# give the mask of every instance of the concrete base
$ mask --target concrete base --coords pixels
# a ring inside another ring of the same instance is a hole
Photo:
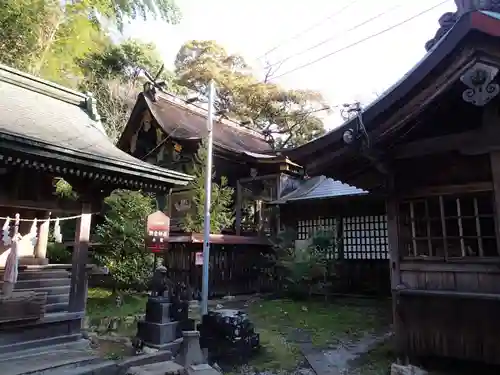
[[[197,365],[191,365],[185,368],[185,370],[186,374],[191,375],[221,375],[221,373],[209,365],[207,364],[201,364]]]
[[[167,298],[163,297],[149,297],[146,306],[146,314],[145,319],[147,322],[164,324],[170,322],[170,310],[171,304]]]
[[[126,373],[126,375],[180,375],[184,373],[184,368],[172,361],[165,361],[167,362],[156,363],[148,365],[142,366],[138,366],[130,367]]]
[[[154,323],[146,321],[139,321],[138,324],[138,332],[137,336],[145,343],[149,346],[153,345],[156,346],[161,346],[167,344],[176,340],[177,328],[178,322],[158,323]]]
[[[411,365],[409,365],[405,366],[394,363],[391,366],[391,375],[426,375],[429,373],[428,372],[415,366]]]

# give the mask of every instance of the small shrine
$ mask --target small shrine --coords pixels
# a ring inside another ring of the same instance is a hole
[[[211,251],[211,291],[216,294],[237,293],[248,293],[269,290],[273,282],[269,276],[259,277],[259,271],[267,267],[262,263],[265,255],[271,251],[268,238],[281,230],[279,207],[272,203],[297,188],[304,177],[304,172],[302,167],[274,150],[269,138],[258,132],[221,116],[216,116],[213,131],[213,148],[214,182],[219,183],[223,178],[227,180],[227,185],[234,190],[231,207],[235,214],[230,226],[210,235]],[[201,164],[198,156],[200,148],[207,134],[207,111],[163,91],[160,87],[147,85],[136,101],[134,109],[117,146],[131,155],[155,165],[186,173],[193,170],[194,166]],[[189,185],[184,187],[175,187],[167,194],[157,194],[158,205],[170,218],[170,249],[165,255],[170,274],[174,280],[181,281],[197,289],[201,286],[201,267],[197,264],[202,248],[201,232],[193,233],[183,230],[182,221],[188,215],[196,215],[200,205],[194,202],[194,187]]]

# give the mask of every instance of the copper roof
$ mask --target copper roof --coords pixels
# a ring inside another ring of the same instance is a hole
[[[161,93],[156,94],[156,101],[153,101],[146,93],[141,93],[137,101],[144,100],[158,123],[171,138],[178,139],[187,139],[200,140],[207,135],[207,113],[204,109],[183,103],[181,100],[167,94]],[[213,139],[216,146],[235,152],[244,152],[265,153],[272,152],[272,147],[260,133],[244,127],[233,121],[224,119],[215,122],[213,129]]]

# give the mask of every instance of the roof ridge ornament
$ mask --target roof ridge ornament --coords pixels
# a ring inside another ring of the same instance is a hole
[[[496,67],[479,62],[477,62],[460,77],[460,79],[468,88],[463,92],[462,97],[464,101],[477,106],[484,106],[500,93],[500,88],[499,84],[493,82],[498,73],[499,69]]]
[[[437,31],[434,37],[425,44],[426,51],[431,50],[439,41],[456,23],[464,15],[468,13],[480,10],[489,11],[500,11],[500,0],[454,0],[457,8],[456,12],[448,12],[442,15],[438,20],[440,27]]]
[[[97,107],[97,101],[96,99],[91,92],[87,92],[86,95],[87,96],[86,103],[86,110],[89,115],[91,119],[97,122],[100,122],[101,118],[98,112]]]

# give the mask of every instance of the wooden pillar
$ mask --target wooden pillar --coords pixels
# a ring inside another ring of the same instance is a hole
[[[242,211],[242,204],[243,200],[242,193],[242,187],[240,181],[237,181],[236,198],[236,202],[235,223],[235,229],[236,235],[241,235],[241,231]]]
[[[50,212],[46,212],[42,222],[39,227],[38,234],[38,238],[37,242],[35,246],[35,258],[41,259],[45,259],[46,257],[48,241],[50,227],[48,219],[50,218]]]
[[[386,201],[386,205],[388,225],[388,237],[390,266],[391,282],[391,289],[394,290],[401,284],[400,265],[399,242],[398,210],[398,202],[396,198],[393,194],[390,194]]]
[[[86,268],[88,260],[88,251],[90,235],[91,219],[91,205],[88,203],[82,203],[82,215],[77,221],[72,262],[72,266],[71,285],[69,301],[69,312],[81,312],[85,310],[87,294],[87,279]]]
[[[496,237],[497,251],[500,255],[500,180],[500,151],[490,151],[490,165],[493,185],[494,209],[495,217],[494,215]],[[495,105],[489,105],[484,108],[482,123],[482,125],[487,138],[491,134],[492,138],[496,137],[496,130],[500,123],[500,119],[498,115],[497,108]]]
[[[395,187],[394,175],[390,175],[388,183],[388,195],[386,199],[386,207],[388,226],[388,233],[389,255],[391,283],[393,323],[395,334],[395,344],[398,363],[406,356],[403,343],[404,341],[403,332],[404,328],[402,323],[399,318],[398,311],[398,306],[399,302],[397,290],[401,283],[400,263],[399,242],[399,223],[398,200]]]
[[[500,151],[495,151],[490,153],[490,158],[492,177],[494,193],[494,204],[495,222],[497,251],[500,255],[500,192]]]

